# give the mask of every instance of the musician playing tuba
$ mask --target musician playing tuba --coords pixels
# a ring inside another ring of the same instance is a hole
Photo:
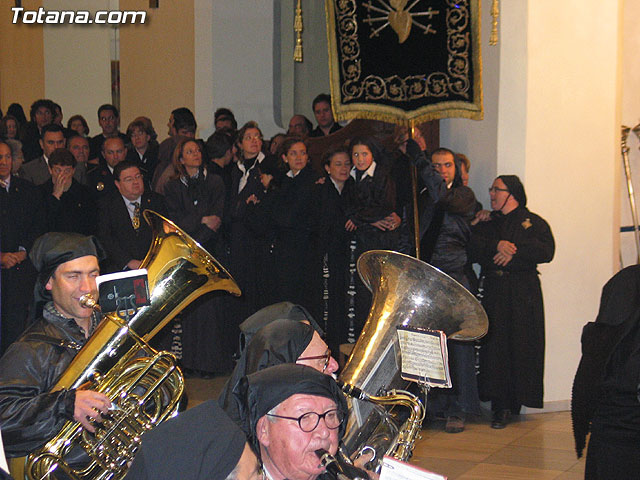
[[[105,255],[96,237],[70,233],[51,232],[39,237],[34,244],[29,256],[39,273],[35,290],[36,320],[17,342],[13,343],[0,360],[0,425],[7,457],[25,456],[43,445],[58,432],[67,421],[76,420],[92,433],[102,419],[101,414],[108,414],[111,402],[106,395],[94,391],[75,389],[51,391],[57,380],[92,334],[101,320],[101,314],[80,304],[79,298],[87,293],[97,298],[96,278],[99,274],[99,262]]]

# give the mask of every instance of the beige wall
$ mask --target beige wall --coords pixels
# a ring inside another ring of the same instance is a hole
[[[580,355],[580,337],[583,324],[594,319],[597,312],[602,285],[617,270],[619,215],[619,142],[620,102],[619,73],[622,0],[590,0],[563,2],[552,0],[535,0],[528,3],[528,48],[525,177],[532,210],[541,213],[551,224],[557,242],[556,257],[552,263],[541,268],[547,315],[547,346],[545,384],[547,401],[569,399],[571,384]]]
[[[160,140],[167,136],[166,124],[171,110],[180,107],[187,107],[194,111],[195,105],[194,7],[194,0],[168,1],[161,1],[159,9],[148,9],[148,0],[120,0],[120,10],[147,10],[147,22],[143,25],[122,25],[120,31],[121,120],[122,130],[126,129],[127,124],[137,116],[144,115],[151,118]]]
[[[86,25],[44,25],[45,96],[59,103],[63,107],[64,123],[73,115],[80,114],[86,119],[90,127],[90,136],[96,135],[101,132],[98,122],[97,110],[100,105],[112,102],[111,88],[110,51],[110,26],[93,24],[89,29]],[[66,0],[64,9],[76,11],[88,11],[109,10],[109,0]],[[60,7],[59,0],[44,0],[43,7],[49,11]]]
[[[16,102],[21,104],[25,110],[25,114],[29,119],[29,108],[32,102],[45,96],[43,37],[43,31],[41,26],[36,25],[12,24],[12,14],[9,3],[13,6],[13,2],[4,2],[0,11],[0,43],[1,47],[0,64],[0,105],[4,113],[10,104]],[[43,2],[26,0],[22,2],[24,8],[30,10],[37,9]]]

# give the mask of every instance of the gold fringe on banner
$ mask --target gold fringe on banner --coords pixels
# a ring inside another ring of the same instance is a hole
[[[493,46],[497,45],[498,41],[498,28],[499,6],[499,0],[493,0],[492,8],[491,10],[491,14],[493,18],[492,23],[492,28],[490,36],[489,45]]]
[[[302,38],[303,24],[301,4],[301,0],[297,0],[297,5],[295,14],[294,25],[294,30],[296,37],[296,42],[294,52],[294,62],[303,62]]]
[[[412,127],[429,121],[452,117],[483,120],[482,59],[481,53],[480,24],[481,19],[480,10],[481,0],[469,0],[470,9],[473,13],[470,17],[472,35],[471,35],[473,63],[475,67],[471,79],[475,94],[472,101],[447,101],[420,107],[410,111],[406,111],[392,105],[378,104],[366,102],[342,103],[343,87],[340,80],[341,65],[338,59],[338,52],[339,44],[335,30],[339,27],[336,21],[336,4],[340,0],[325,0],[331,95],[332,101],[332,109],[336,120],[341,121],[356,119],[376,120],[394,124]],[[356,0],[349,0],[345,3],[352,6],[355,12]],[[353,22],[345,22],[342,26],[346,25],[352,31]],[[353,50],[358,51],[357,42]],[[343,42],[350,47],[353,43]]]

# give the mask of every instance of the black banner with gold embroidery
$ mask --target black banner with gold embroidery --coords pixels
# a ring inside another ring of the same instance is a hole
[[[366,118],[401,124],[416,124],[435,119],[451,117],[482,119],[482,69],[480,47],[480,0],[325,0],[328,36],[331,89],[334,112],[337,119]]]

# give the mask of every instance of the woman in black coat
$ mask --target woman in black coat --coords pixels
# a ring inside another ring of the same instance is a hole
[[[169,218],[210,252],[216,250],[217,233],[222,221],[225,194],[223,180],[218,175],[210,175],[204,167],[199,143],[192,139],[184,138],[179,141],[174,151],[172,160],[176,175],[165,187],[165,196]],[[232,367],[231,357],[232,352],[223,336],[224,327],[221,312],[220,298],[225,294],[221,292],[212,292],[199,298],[186,309],[182,315],[182,338],[183,354],[182,363],[185,368],[205,373],[227,373]]]
[[[396,210],[396,197],[395,184],[382,150],[373,138],[357,137],[350,142],[350,153],[353,166],[351,175],[355,180],[355,184],[349,195],[346,229],[355,232],[357,246],[356,251],[356,258],[366,251],[377,249],[396,250],[398,245],[401,219]],[[356,302],[355,306],[356,324],[356,339],[364,325],[371,303],[371,294],[358,277],[356,285]]]
[[[327,174],[316,190],[316,203],[319,209],[319,227],[313,272],[314,306],[322,314],[315,317],[322,320],[322,325],[326,333],[327,342],[332,351],[339,351],[340,344],[348,342],[350,311],[352,318],[354,311],[349,301],[351,297],[348,293],[350,287],[354,289],[357,273],[350,271],[349,264],[355,260],[350,247],[355,246],[354,233],[346,229],[347,217],[347,200],[354,185],[354,179],[350,176],[351,160],[349,152],[345,149],[340,148],[326,152],[323,156],[323,166]]]

